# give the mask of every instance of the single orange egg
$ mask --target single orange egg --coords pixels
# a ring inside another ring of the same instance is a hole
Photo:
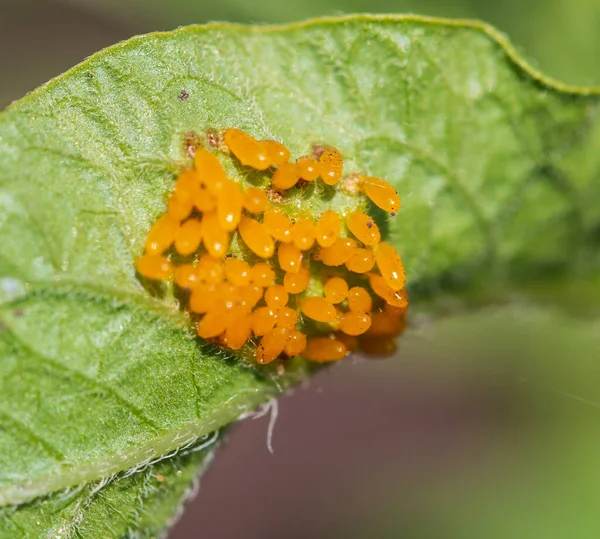
[[[324,286],[325,296],[328,301],[333,304],[337,304],[340,303],[346,299],[348,292],[348,286],[347,282],[343,279],[339,277],[333,277],[326,282]]]
[[[238,311],[235,315],[230,318],[225,330],[225,339],[228,347],[234,350],[240,349],[247,341],[251,336],[251,328],[250,317],[247,312]]]
[[[268,364],[274,360],[282,354],[290,336],[290,330],[286,328],[276,327],[263,336],[258,346],[256,353],[256,361],[261,364]]]
[[[291,330],[294,329],[298,321],[298,316],[296,310],[289,307],[281,307],[276,314],[277,316],[276,327],[285,327]]]
[[[199,284],[200,280],[197,269],[191,264],[184,264],[175,268],[174,275],[174,280],[177,285],[181,288],[186,289],[191,289]]]
[[[336,212],[332,210],[327,210],[321,217],[317,223],[316,228],[316,242],[322,247],[328,247],[332,246],[339,236],[341,224],[338,216]]]
[[[264,190],[256,187],[249,187],[244,194],[243,207],[249,212],[255,214],[261,213],[265,211],[267,204],[267,198]]]
[[[386,242],[381,242],[375,249],[375,259],[381,273],[389,287],[395,290],[399,290],[405,286],[405,274],[404,267],[399,255],[394,247]]]
[[[367,313],[372,310],[372,299],[369,293],[364,288],[356,286],[351,288],[348,292],[348,306],[351,311],[358,312]]]
[[[144,254],[137,259],[136,266],[137,271],[143,276],[149,279],[156,280],[165,280],[170,278],[173,273],[173,267],[170,261],[165,256],[150,254]]]
[[[224,264],[224,268],[225,276],[229,282],[235,286],[240,287],[247,286],[250,282],[250,266],[247,262],[231,257],[225,259]]]
[[[250,321],[252,330],[255,336],[260,336],[264,335],[275,327],[275,324],[277,319],[275,311],[269,307],[259,307],[250,314]]]
[[[195,153],[194,162],[195,170],[197,177],[206,187],[211,194],[216,197],[224,185],[229,181],[222,165],[216,155],[203,148],[198,148]]]
[[[307,181],[313,181],[319,177],[320,170],[318,161],[312,157],[306,156],[298,159],[296,162],[300,178]]]
[[[266,304],[272,309],[276,310],[287,305],[289,297],[287,292],[283,286],[278,284],[275,284],[268,287],[265,292],[264,296]]]
[[[281,269],[290,273],[297,273],[300,269],[303,256],[302,252],[294,244],[288,243],[281,243],[278,248],[278,259]]]
[[[360,335],[366,332],[371,326],[371,318],[368,313],[351,311],[347,313],[344,313],[340,320],[339,329],[346,334],[354,336]]]
[[[332,186],[337,184],[341,179],[343,172],[343,161],[340,152],[333,148],[327,148],[322,153],[319,159],[319,172],[321,177],[326,184]]]
[[[193,218],[183,223],[176,232],[175,239],[175,248],[180,255],[185,256],[191,255],[198,249],[202,241],[203,229],[201,221]]]
[[[370,216],[362,212],[354,212],[347,217],[346,222],[348,228],[355,237],[364,244],[370,246],[377,245],[381,239],[381,235],[379,229]]]
[[[288,161],[290,157],[290,152],[288,148],[284,145],[276,141],[272,140],[266,140],[262,142],[264,148],[266,152],[271,166],[277,166]]]
[[[292,241],[291,232],[293,225],[287,216],[280,212],[273,210],[267,210],[264,214],[263,223],[271,236],[277,240],[284,243]]]
[[[273,269],[267,264],[263,262],[259,262],[252,266],[250,270],[250,279],[252,283],[260,287],[266,287],[270,285],[274,282],[275,278],[275,273]]]
[[[345,263],[347,269],[355,273],[365,273],[371,270],[375,264],[375,260],[371,250],[356,247],[353,251],[352,255]]]
[[[184,200],[180,199],[177,195],[174,194],[170,196],[167,205],[167,214],[168,218],[174,221],[180,222],[184,220],[191,214],[193,207],[192,200]]]
[[[244,196],[237,183],[233,181],[227,181],[220,191],[217,200],[217,213],[220,227],[227,232],[231,232],[236,229],[241,219]]]
[[[309,318],[316,321],[326,323],[333,323],[337,318],[337,313],[335,308],[327,299],[320,297],[309,297],[300,301],[300,308],[303,314]]]
[[[248,312],[252,310],[258,302],[262,299],[263,295],[263,289],[259,286],[251,284],[241,287],[239,290],[239,294],[243,308]]]
[[[294,357],[302,353],[306,347],[307,340],[305,334],[297,330],[293,330],[290,334],[289,340],[286,344],[284,349],[284,353],[289,357]]]
[[[326,265],[331,266],[338,266],[343,264],[349,260],[353,253],[356,247],[356,242],[350,238],[338,238],[332,246],[321,249],[319,256],[321,261]]]
[[[343,359],[346,355],[348,351],[344,343],[337,339],[326,337],[318,337],[309,339],[303,354],[306,359],[317,362],[337,361]]]
[[[175,239],[175,235],[178,229],[178,223],[168,218],[168,216],[161,216],[154,224],[150,230],[146,239],[145,248],[145,252],[148,254],[161,254],[169,248]]]
[[[197,332],[199,336],[205,339],[216,337],[223,333],[226,328],[227,317],[222,309],[209,310],[198,323]]]
[[[404,290],[396,291],[389,287],[385,279],[380,275],[372,273],[368,273],[369,283],[374,292],[388,303],[393,306],[402,308],[407,306],[408,302],[406,294]]]
[[[283,283],[284,287],[289,294],[298,294],[304,291],[307,287],[310,279],[310,275],[309,270],[306,264],[303,264],[299,269],[298,273],[286,273],[284,277]]]
[[[387,212],[392,213],[397,213],[400,208],[400,199],[395,189],[387,182],[379,178],[370,177],[362,178],[362,189],[370,200],[377,206]]]
[[[203,254],[199,259],[197,267],[198,275],[201,281],[211,284],[219,284],[222,282],[224,274],[224,268],[222,260],[214,258],[208,254]]]
[[[301,219],[293,225],[291,232],[292,241],[297,248],[303,251],[309,250],[314,244],[316,236],[316,228],[313,222],[308,219]]]
[[[272,187],[279,190],[287,190],[294,186],[300,178],[299,171],[297,165],[293,163],[283,163],[278,166],[272,177]]]
[[[179,203],[183,204],[186,203],[188,204],[192,202],[194,196],[199,188],[200,183],[196,171],[192,169],[186,169],[179,175],[175,183],[172,196],[177,199]]]
[[[274,242],[266,226],[249,217],[244,216],[241,221],[239,227],[239,232],[242,239],[248,248],[259,257],[265,258],[269,258],[273,255],[275,248]]]
[[[215,285],[200,283],[192,289],[189,301],[189,310],[194,313],[198,313],[202,314],[214,309],[219,304],[219,299],[217,287]]]
[[[203,242],[209,254],[215,258],[222,258],[226,255],[229,248],[229,244],[230,240],[228,232],[221,227],[217,212],[211,212],[204,214],[202,222]]]
[[[205,213],[211,212],[215,210],[217,206],[217,197],[212,194],[208,189],[204,183],[201,183],[199,188],[195,194],[192,200],[193,204],[198,211]]]

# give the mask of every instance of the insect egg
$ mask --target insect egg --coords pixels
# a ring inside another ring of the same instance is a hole
[[[400,208],[400,200],[396,191],[389,183],[381,179],[372,177],[366,177],[362,179],[362,186],[363,190],[369,199],[377,206],[385,211],[392,213],[398,212]]]
[[[261,189],[254,187],[250,187],[252,188],[247,189],[244,195],[243,204],[244,208],[250,213],[257,214],[265,211],[267,204],[267,198],[263,189]]]
[[[252,283],[258,286],[262,287],[266,287],[270,285],[274,282],[275,278],[275,273],[271,267],[267,263],[260,262],[253,265],[250,270],[250,278]]]
[[[355,212],[350,214],[346,221],[348,228],[357,239],[366,245],[371,246],[377,245],[380,242],[381,236],[379,229],[370,217],[364,213],[360,212]]]
[[[312,361],[320,362],[335,361],[343,359],[347,353],[347,349],[343,342],[335,338],[323,337],[317,337],[308,340],[303,356]]]
[[[298,318],[297,314],[295,310],[289,307],[282,307],[276,312],[277,316],[276,327],[285,327],[289,329],[289,330],[293,330],[297,324]]]
[[[277,319],[275,311],[268,307],[260,307],[252,312],[250,316],[251,327],[254,335],[259,336],[265,335],[269,331],[274,328]]]
[[[339,329],[346,334],[356,336],[365,333],[370,327],[372,322],[369,314],[361,312],[355,312],[351,311],[342,315],[340,322]]]
[[[251,167],[257,170],[266,170],[271,164],[268,157],[266,145],[261,143],[246,133],[236,128],[231,128],[226,130],[223,136],[225,143],[233,154],[243,165]]]
[[[138,258],[136,264],[136,268],[141,275],[149,279],[156,280],[164,280],[170,278],[173,272],[173,266],[166,257],[159,255],[149,254],[145,254]]]
[[[279,245],[278,252],[278,258],[281,269],[287,272],[293,273],[297,273],[300,269],[303,256],[301,251],[294,244],[288,243],[283,243]]]
[[[283,283],[284,287],[289,294],[298,294],[302,292],[307,288],[310,278],[310,274],[307,266],[303,264],[297,273],[291,273],[287,272],[284,277]]]
[[[269,258],[273,255],[275,248],[274,242],[265,225],[249,217],[243,217],[239,226],[239,232],[242,239],[248,248],[259,257],[265,258]]]
[[[287,305],[289,296],[286,290],[282,285],[275,284],[268,287],[265,292],[265,301],[268,306],[273,309],[277,309],[286,305]]]
[[[205,314],[198,324],[197,332],[199,336],[206,339],[216,337],[225,331],[227,318],[224,312],[219,309],[211,310]]]
[[[293,224],[285,214],[272,210],[267,210],[264,214],[263,219],[263,223],[270,235],[277,240],[283,242],[288,242],[292,241],[291,233]]]
[[[299,331],[295,330],[291,332],[291,333],[288,341],[285,346],[284,351],[287,356],[292,357],[296,356],[302,353],[306,347],[307,340],[305,334]]]
[[[331,247],[338,237],[340,232],[340,221],[337,213],[331,210],[327,210],[321,217],[317,223],[316,228],[316,240],[321,247]]]
[[[302,300],[300,303],[300,307],[303,314],[309,318],[316,321],[326,323],[330,323],[335,321],[337,317],[337,313],[334,307],[327,299],[319,297],[310,297]]]
[[[278,167],[273,175],[273,181],[272,185],[275,189],[282,190],[287,190],[294,186],[298,181],[300,179],[299,170],[296,164],[290,163],[282,163]]]
[[[235,286],[240,287],[247,286],[250,282],[250,267],[247,262],[234,258],[226,258],[224,262],[224,270],[225,276],[229,282]]]
[[[183,265],[176,267],[174,273],[174,279],[176,284],[181,288],[186,289],[190,289],[199,284],[200,281],[197,269],[193,265],[189,264],[183,264]]]
[[[299,177],[307,181],[312,181],[319,177],[320,170],[318,161],[312,157],[307,156],[297,160],[297,166]]]
[[[277,166],[288,161],[290,157],[290,153],[288,149],[282,144],[278,142],[271,140],[266,140],[262,142],[262,143],[265,150],[267,154],[270,164]]]
[[[347,282],[343,278],[335,277],[328,280],[325,284],[324,288],[325,292],[325,296],[328,301],[333,304],[337,304],[345,300],[347,296],[348,292],[348,286]]]
[[[349,260],[353,253],[356,246],[356,242],[349,238],[338,238],[332,246],[321,249],[320,257],[323,264],[330,266],[338,266],[343,264]]]
[[[405,281],[405,273],[403,264],[395,248],[387,243],[383,242],[376,247],[375,252],[375,258],[380,271],[389,287],[394,290],[398,290],[404,287]]]
[[[351,311],[358,312],[369,313],[372,309],[372,300],[370,295],[364,288],[356,286],[350,289],[347,296],[348,302],[348,306]]]
[[[228,233],[236,229],[240,221],[243,207],[243,193],[234,181],[229,181],[224,184],[219,193],[217,201],[217,213],[220,227]]]
[[[225,172],[220,162],[216,156],[204,148],[196,149],[194,162],[197,176],[206,187],[211,194],[216,197],[224,185],[229,181]]]
[[[375,261],[374,257],[371,251],[367,249],[357,247],[353,251],[351,256],[345,263],[347,269],[355,273],[365,273],[369,271],[374,267]]]
[[[215,258],[223,258],[226,254],[229,248],[229,242],[230,240],[228,232],[221,228],[217,212],[212,212],[204,214],[202,222],[203,242],[209,254]]]
[[[175,248],[180,255],[187,256],[195,252],[198,248],[202,240],[202,233],[203,229],[201,221],[192,218],[188,220],[180,226],[175,235]]]
[[[316,228],[313,222],[308,219],[303,219],[296,222],[293,226],[291,232],[292,241],[297,248],[303,251],[310,249],[314,244],[316,236]]]
[[[178,224],[165,215],[158,219],[149,232],[146,240],[145,251],[148,254],[154,254],[156,255],[164,253],[171,245],[175,239],[175,236],[178,229]]]
[[[289,329],[281,327],[276,327],[263,336],[257,348],[256,359],[259,364],[266,364],[271,362],[279,356],[283,351],[289,339],[291,331]]]
[[[328,148],[324,150],[319,159],[319,168],[320,176],[327,185],[336,185],[341,179],[343,171],[343,164],[341,154],[335,148]]]

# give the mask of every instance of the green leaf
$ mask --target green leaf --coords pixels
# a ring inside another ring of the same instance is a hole
[[[194,485],[212,458],[215,446],[211,443],[210,447],[203,449],[199,446],[153,464],[141,467],[138,471],[112,476],[93,483],[86,484],[72,490],[55,493],[20,506],[8,506],[0,509],[0,538],[13,539],[69,537],[125,537],[148,538],[160,536],[181,510],[181,503],[194,492]]]
[[[522,63],[501,36],[483,24],[408,18],[360,16],[269,28],[211,25],[136,38],[105,50],[7,109],[0,118],[0,354],[0,505],[20,503],[84,482],[94,481],[156,458],[223,426],[312,373],[302,361],[291,363],[283,374],[226,355],[197,340],[169,290],[153,297],[136,279],[132,261],[140,253],[150,224],[163,212],[176,170],[189,162],[184,141],[211,128],[240,127],[256,136],[283,140],[296,156],[306,153],[313,142],[323,141],[342,149],[349,172],[360,171],[390,179],[402,196],[405,209],[394,219],[380,221],[385,232],[403,255],[416,309],[439,305],[439,295],[453,289],[465,294],[482,284],[505,291],[550,269],[554,280],[597,271],[600,222],[598,99],[592,89],[574,89],[549,81]],[[352,197],[342,194],[298,203],[313,211],[348,206]],[[180,100],[182,88],[190,97]],[[239,175],[231,161],[228,170]]]

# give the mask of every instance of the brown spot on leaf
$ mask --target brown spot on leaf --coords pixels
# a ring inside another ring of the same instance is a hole
[[[339,188],[348,194],[357,195],[361,192],[361,177],[358,173],[353,173],[343,178],[339,184]]]
[[[222,149],[223,145],[223,140],[221,132],[218,130],[212,128],[207,130],[206,134],[208,143],[212,148]]]
[[[272,201],[273,202],[282,203],[284,199],[283,200],[283,195],[279,192],[269,187],[265,189],[265,194],[268,200]]]
[[[190,96],[189,92],[187,90],[183,89],[181,89],[178,98],[180,101],[184,101],[188,99]]]
[[[183,139],[184,149],[187,155],[194,159],[196,148],[201,145],[201,139],[197,132],[190,131],[185,133]]]

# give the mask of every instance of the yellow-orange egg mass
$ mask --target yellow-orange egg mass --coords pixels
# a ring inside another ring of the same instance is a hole
[[[267,364],[299,356],[314,362],[338,361],[357,349],[372,355],[390,355],[395,349],[395,338],[404,331],[408,300],[405,290],[405,272],[400,256],[392,245],[382,241],[380,229],[371,216],[357,209],[368,207],[367,199],[383,210],[394,213],[400,209],[399,195],[390,184],[380,178],[360,177],[356,203],[347,207],[328,209],[313,217],[305,210],[311,207],[309,196],[331,198],[344,174],[343,154],[335,148],[328,147],[291,160],[291,152],[283,143],[272,140],[260,140],[236,127],[223,131],[221,152],[228,153],[233,165],[224,166],[218,153],[207,148],[196,148],[193,166],[179,174],[165,203],[165,211],[150,228],[144,241],[145,250],[134,262],[138,274],[148,280],[171,282],[178,288],[181,308],[187,311],[199,337],[229,350],[253,350],[256,363]],[[248,169],[255,169],[250,183],[243,180]],[[237,170],[233,177],[227,172],[233,169]]]

